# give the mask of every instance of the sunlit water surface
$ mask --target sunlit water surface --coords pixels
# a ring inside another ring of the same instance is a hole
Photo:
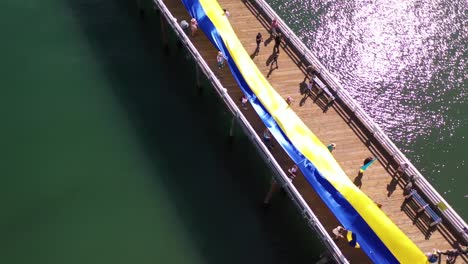
[[[465,137],[468,133],[467,73],[466,68],[467,50],[466,46],[468,33],[467,26],[468,2],[464,0],[446,1],[419,1],[389,0],[381,1],[267,0],[271,5],[330,71],[339,79],[341,83],[375,121],[450,202],[465,219],[468,212],[464,196],[468,193],[463,186],[467,186],[466,174],[468,173],[465,163],[468,156],[468,144]]]

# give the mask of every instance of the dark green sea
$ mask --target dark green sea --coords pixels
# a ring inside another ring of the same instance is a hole
[[[267,189],[270,173],[243,133],[237,128],[233,145],[227,143],[230,117],[208,85],[199,90],[194,87],[194,64],[176,44],[172,35],[169,52],[162,49],[158,19],[149,2],[145,2],[146,16],[142,22],[133,0],[22,0],[2,0],[0,4],[0,55],[1,90],[0,105],[0,165],[3,181],[0,188],[0,263],[40,264],[87,263],[210,263],[304,263],[304,259],[313,260],[324,250],[285,196],[278,195],[268,212],[258,209]],[[466,60],[466,50],[462,44],[462,54],[454,52],[454,63],[445,65],[444,80],[418,82],[417,74],[412,80],[411,87],[423,87],[428,94],[435,94],[427,105],[410,91],[397,92],[402,96],[387,96],[389,102],[414,114],[408,134],[397,119],[382,118],[370,111],[379,123],[462,215],[466,216],[466,182],[467,132],[466,71],[458,65]],[[319,42],[327,46],[326,38],[316,41],[320,25],[327,25],[332,4],[328,2],[312,1],[321,17],[312,12],[288,12],[287,20],[315,52]],[[347,81],[345,72],[353,71],[334,67],[348,55],[329,50],[318,54],[355,95],[361,91],[367,99],[371,90],[362,91]],[[460,47],[467,36],[463,30],[446,43]],[[271,0],[272,4],[286,16],[285,3]],[[447,93],[440,93],[441,81],[448,83]],[[435,122],[421,122],[436,112]],[[297,21],[312,21],[315,26],[306,27]],[[392,88],[379,87],[380,94],[390,93]],[[414,95],[413,100],[403,96],[407,92]]]

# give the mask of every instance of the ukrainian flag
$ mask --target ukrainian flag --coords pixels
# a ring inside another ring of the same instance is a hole
[[[360,246],[358,242],[357,241],[356,234],[351,231],[348,230],[347,235],[347,239],[349,243],[349,245],[356,248],[360,248]]]

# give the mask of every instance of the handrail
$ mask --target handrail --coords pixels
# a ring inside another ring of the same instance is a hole
[[[460,235],[464,240],[468,244],[468,235],[465,230],[468,225],[437,191],[433,187],[423,176],[418,170],[396,146],[373,120],[349,94],[336,79],[321,63],[288,26],[264,0],[249,0],[256,3],[257,5],[270,20],[277,18],[280,31],[285,39],[291,43],[301,54],[309,64],[313,65],[330,87],[344,103],[368,129],[372,133],[376,139],[395,160],[399,164],[407,163],[408,167],[405,171],[411,175],[415,175],[416,183],[417,187],[426,195],[432,205],[437,207],[438,210]],[[444,211],[436,206],[441,203],[448,207]]]
[[[267,163],[275,173],[275,176],[285,189],[307,221],[308,225],[312,227],[318,234],[337,262],[345,264],[349,264],[349,262],[344,256],[341,251],[334,242],[315,214],[308,205],[296,188],[289,179],[281,167],[265,145],[231,97],[207,64],[196,48],[189,39],[168,9],[162,0],[153,0],[156,5],[164,16],[178,37],[187,48],[190,53],[199,66],[210,81],[218,94],[220,96],[231,112],[238,120],[243,125],[243,129],[260,152]]]

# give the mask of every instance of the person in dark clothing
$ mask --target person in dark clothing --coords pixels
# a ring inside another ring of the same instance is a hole
[[[468,247],[464,246],[462,246],[458,243],[457,243],[454,249],[442,250],[444,251],[438,250],[435,252],[439,254],[440,255],[445,255],[447,256],[446,263],[451,263],[449,264],[455,263],[456,260],[458,256],[467,255],[468,253]]]
[[[257,54],[259,53],[260,47],[260,43],[263,42],[263,38],[261,33],[259,32],[256,37],[256,42],[257,46],[255,52]]]
[[[282,38],[282,34],[279,32],[278,32],[275,37],[275,43],[273,51],[275,53],[279,53],[279,47],[281,43]]]
[[[368,157],[364,160],[363,165],[365,165],[374,159],[372,157]]]
[[[318,75],[318,73],[312,65],[308,65],[310,66],[306,67],[306,75],[304,79],[304,83],[306,79],[312,80],[314,77]]]

